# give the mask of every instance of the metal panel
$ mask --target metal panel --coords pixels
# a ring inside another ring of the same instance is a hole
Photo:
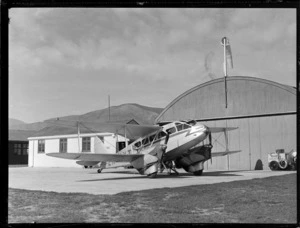
[[[238,169],[247,170],[263,169],[265,170],[269,169],[268,165],[267,156],[268,153],[277,151],[275,149],[284,149],[286,152],[296,148],[297,143],[296,132],[296,115],[289,115],[287,116],[276,116],[245,119],[228,120],[227,122],[227,126],[236,126],[240,127],[236,130],[228,132],[229,138],[229,150],[242,150],[241,153],[230,155],[229,164],[230,170]],[[227,170],[227,156],[215,158],[214,157],[213,164],[208,163],[204,168],[211,169],[220,169]],[[220,145],[225,143],[224,135],[219,135],[218,141],[222,144],[214,143],[213,152],[216,151],[224,150],[224,146]],[[226,122],[222,121],[207,121],[203,122],[208,126],[225,126]],[[212,137],[217,138],[218,136]]]
[[[157,121],[166,121],[186,118],[187,119],[192,119],[215,118],[227,116],[253,115],[288,112],[296,111],[296,89],[289,86],[283,85],[270,81],[262,79],[249,77],[228,77],[228,109],[225,108],[224,87],[224,79],[218,79],[196,86],[178,97],[165,108],[157,119]]]

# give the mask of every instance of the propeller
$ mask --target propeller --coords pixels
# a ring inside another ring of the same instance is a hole
[[[210,129],[208,127],[208,134],[209,144],[210,148],[214,147],[212,145],[212,137]],[[210,159],[211,161],[211,165],[212,163],[212,157]]]

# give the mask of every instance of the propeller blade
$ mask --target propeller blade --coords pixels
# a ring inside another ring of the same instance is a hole
[[[209,134],[209,143],[212,147],[212,140],[211,131]]]

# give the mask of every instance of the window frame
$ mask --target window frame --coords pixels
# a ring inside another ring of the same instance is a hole
[[[60,138],[59,141],[59,153],[67,153],[68,143],[68,139],[66,138]]]
[[[38,142],[38,151],[36,151],[40,154],[46,153],[45,152],[45,139],[39,139]]]
[[[82,145],[81,145],[82,147],[81,152],[91,152],[91,137],[82,137]]]
[[[171,127],[167,129],[166,128],[166,132],[170,135],[173,134],[177,132],[177,130],[175,126]],[[168,131],[172,130],[170,129],[174,130],[172,129],[176,130],[170,133]]]

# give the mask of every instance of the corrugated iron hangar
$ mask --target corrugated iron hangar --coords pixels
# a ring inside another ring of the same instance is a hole
[[[296,88],[271,81],[252,77],[231,76],[226,78],[227,100],[225,90],[225,78],[216,79],[197,86],[185,92],[172,101],[162,112],[157,118],[156,122],[175,120],[184,120],[193,119],[200,120],[209,127],[238,127],[238,129],[232,131],[228,131],[228,146],[229,150],[242,150],[242,152],[215,158],[205,163],[205,169],[236,170],[245,170],[268,169],[267,153],[275,152],[278,149],[283,149],[287,152],[296,149]],[[213,134],[213,148],[212,152],[224,151],[226,148],[224,133]]]

